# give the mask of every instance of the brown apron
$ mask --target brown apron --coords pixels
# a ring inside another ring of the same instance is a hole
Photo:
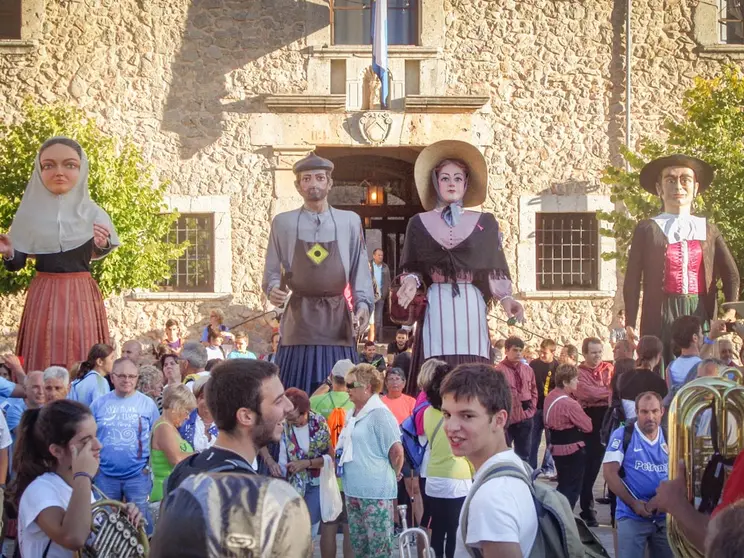
[[[344,294],[347,283],[346,274],[339,252],[336,222],[331,213],[334,224],[334,241],[313,243],[299,240],[299,222],[300,212],[297,223],[297,234],[291,268],[291,274],[287,283],[292,292],[283,317],[281,346],[311,345],[354,346],[352,318]]]

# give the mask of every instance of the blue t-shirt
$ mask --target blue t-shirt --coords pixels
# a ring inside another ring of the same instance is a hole
[[[0,399],[5,399],[10,398],[14,389],[16,385],[15,383],[4,378],[0,377]]]
[[[675,359],[669,364],[668,371],[671,381],[671,386],[676,387],[683,385],[691,369],[697,364],[701,363],[701,358],[696,355],[691,355],[689,356],[681,356]]]
[[[113,391],[96,399],[91,406],[91,411],[98,427],[98,438],[103,446],[100,453],[100,472],[114,478],[127,479],[141,473],[148,462],[150,453],[150,436],[153,425],[159,418],[157,406],[151,398],[139,392],[125,398],[119,396]]]
[[[242,352],[237,350],[233,350],[228,354],[227,359],[257,359],[256,354],[250,351]]]
[[[209,329],[209,325],[204,328],[201,339],[200,338],[201,342],[206,343],[208,342],[208,335]],[[225,332],[229,331],[227,326],[223,324],[221,324],[219,328],[221,332]]]
[[[83,403],[90,407],[94,400],[104,395],[109,393],[111,389],[107,379],[95,371],[90,371],[81,378],[74,380],[71,384],[68,399]]]
[[[19,424],[23,414],[27,408],[25,400],[21,398],[10,398],[3,406],[7,423],[12,436],[12,439],[15,440],[16,429]]]
[[[625,473],[623,480],[630,494],[639,500],[648,501],[653,498],[660,483],[668,479],[668,447],[661,428],[659,428],[657,439],[653,441],[649,440],[640,430],[636,424],[626,453],[623,452],[624,425],[613,432],[608,442],[607,449],[603,462],[608,463],[618,462],[623,466]],[[616,519],[628,518],[638,521],[658,521],[665,519],[665,513],[658,514],[651,518],[643,518],[634,513],[623,500],[618,497]]]

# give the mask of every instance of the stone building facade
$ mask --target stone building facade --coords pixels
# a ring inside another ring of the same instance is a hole
[[[483,207],[499,219],[517,291],[526,305],[529,328],[566,344],[594,334],[606,339],[613,314],[622,304],[615,265],[598,257],[614,243],[599,236],[595,211],[614,207],[599,176],[608,163],[620,164],[619,151],[625,136],[625,0],[390,0],[393,41],[407,44],[390,45],[390,110],[374,110],[368,71],[371,61],[368,22],[368,0],[111,0],[7,0],[21,14],[16,33],[6,19],[0,44],[0,119],[12,122],[25,96],[81,106],[108,133],[134,138],[157,169],[158,179],[171,182],[168,204],[182,214],[182,234],[201,233],[203,251],[195,256],[209,262],[194,286],[185,273],[167,290],[127,293],[106,301],[115,340],[155,337],[167,318],[177,318],[193,335],[205,325],[210,308],[223,308],[229,325],[264,311],[267,304],[259,289],[271,217],[300,203],[293,185],[292,164],[312,149],[337,162],[334,203],[358,211],[365,219],[370,247],[382,246],[393,266],[407,219],[421,209],[412,182],[412,164],[421,148],[440,139],[461,139],[481,147],[489,166],[489,196]],[[633,10],[631,138],[658,137],[662,120],[677,113],[682,93],[697,76],[715,75],[723,62],[743,57],[739,27],[718,21],[726,16],[726,0],[635,0]],[[12,347],[23,300],[19,297],[0,300],[0,345]],[[264,349],[269,323],[261,319],[251,323],[253,349]],[[504,336],[510,328],[496,320],[493,327]]]

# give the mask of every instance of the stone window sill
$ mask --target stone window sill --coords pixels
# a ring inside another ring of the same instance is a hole
[[[129,300],[136,301],[190,301],[213,300],[223,300],[232,296],[231,293],[215,292],[179,292],[165,291],[161,292],[149,291],[143,292],[134,292],[125,297]]]
[[[561,299],[601,299],[614,298],[616,292],[610,291],[602,291],[599,290],[595,291],[539,291],[519,292],[518,298],[529,300],[537,300],[544,299],[548,300]]]
[[[723,43],[719,44],[714,44],[700,45],[698,50],[702,53],[711,54],[738,54],[744,56],[744,44],[728,44]]]
[[[30,40],[14,40],[2,39],[0,42],[0,54],[22,54],[34,51],[38,46],[37,42]]]
[[[333,45],[320,47],[312,46],[309,49],[310,56],[321,58],[330,58],[337,59],[341,58],[372,57],[372,45]],[[436,59],[440,54],[440,49],[436,47],[418,46],[409,46],[397,45],[388,47],[388,58],[403,58],[409,60],[417,60]]]

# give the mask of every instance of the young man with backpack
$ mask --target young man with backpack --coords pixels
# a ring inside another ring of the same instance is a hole
[[[506,443],[506,431],[512,404],[512,392],[504,374],[493,370],[490,366],[479,364],[465,364],[459,366],[447,376],[440,389],[444,419],[443,428],[455,456],[466,457],[475,467],[474,485],[464,504],[457,535],[455,558],[468,558],[475,551],[485,558],[519,558],[529,555],[535,542],[538,528],[538,520],[529,485],[517,477],[499,477],[482,482],[483,476],[496,464],[506,464],[527,475],[530,471],[524,462]]]
[[[610,438],[603,463],[603,473],[608,486],[617,497],[617,533],[618,545],[617,558],[635,558],[644,555],[647,547],[654,558],[672,558],[673,554],[669,546],[666,529],[666,518],[664,513],[658,513],[649,502],[654,498],[658,486],[668,478],[668,450],[664,434],[660,426],[663,412],[661,395],[654,391],[648,391],[637,395],[635,402],[637,420],[633,420],[614,431]]]
[[[350,400],[345,380],[346,374],[355,366],[349,359],[344,359],[336,362],[329,377],[330,391],[312,396],[310,400],[311,410],[325,417],[330,431],[331,454],[335,456],[335,448],[340,433],[344,428],[347,409],[354,409],[354,404]],[[342,513],[332,522],[322,522],[320,529],[320,548],[322,558],[334,558],[337,552],[336,541],[339,525],[342,525],[344,536],[344,558],[350,558],[353,554],[346,511],[346,501],[342,493],[341,498],[343,505]],[[342,484],[339,480],[339,488],[342,489]]]
[[[163,506],[168,507],[167,494],[174,490],[187,476],[203,472],[242,472],[248,474],[257,474],[257,456],[259,451],[269,443],[280,441],[286,415],[293,410],[293,405],[286,396],[276,365],[265,361],[248,359],[236,359],[222,362],[212,370],[206,389],[207,405],[218,429],[217,442],[211,447],[182,461],[173,469],[164,486],[165,495]]]
[[[569,503],[565,497],[546,484],[532,481],[532,469],[507,445],[505,431],[512,405],[511,390],[503,374],[485,364],[474,363],[459,365],[444,381],[440,390],[444,420],[443,428],[454,455],[468,458],[476,470],[472,487],[463,505],[456,543],[455,558],[583,558],[587,556],[608,556],[585,526],[581,537]],[[582,536],[588,539],[585,547]],[[542,512],[538,518],[538,506]]]

